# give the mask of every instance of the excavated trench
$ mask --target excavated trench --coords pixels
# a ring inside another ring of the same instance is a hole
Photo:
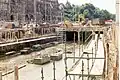
[[[74,31],[67,31],[66,34],[66,40],[72,42],[74,42],[75,39],[76,43],[79,39],[80,38],[80,41],[86,42],[84,41],[88,38],[91,39],[93,37],[89,35],[93,34],[92,33],[92,31],[87,31],[89,32],[83,31],[80,32],[80,37],[78,38],[78,32]],[[88,39],[88,41],[89,41],[89,40]]]

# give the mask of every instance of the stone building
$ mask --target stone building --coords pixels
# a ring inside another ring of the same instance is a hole
[[[3,21],[3,20],[6,21],[10,21],[14,22],[12,21],[25,22],[29,22],[27,23],[31,22],[44,23],[44,22],[51,23],[57,23],[61,21],[62,19],[63,21],[63,12],[59,9],[60,3],[59,5],[58,0],[0,0],[0,20]]]

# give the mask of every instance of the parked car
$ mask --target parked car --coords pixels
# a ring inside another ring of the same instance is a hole
[[[40,44],[36,44],[38,45],[33,45],[32,47],[32,51],[38,51],[42,49]]]
[[[25,48],[22,50],[20,50],[20,53],[23,54],[27,54],[31,53],[31,48],[27,47],[29,48]]]

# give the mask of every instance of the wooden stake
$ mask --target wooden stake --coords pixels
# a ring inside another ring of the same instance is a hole
[[[117,67],[113,67],[113,80],[117,80]]]
[[[15,75],[15,80],[19,80],[18,73],[18,66],[15,66],[15,72],[14,77]]]
[[[0,80],[2,80],[2,72],[0,70]]]

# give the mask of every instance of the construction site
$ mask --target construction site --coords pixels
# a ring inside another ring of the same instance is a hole
[[[83,24],[86,21],[81,21],[80,17],[77,22],[64,21],[64,4],[59,2],[58,0],[0,0],[0,80],[119,80],[120,76],[119,72],[120,72],[119,66],[120,46],[119,48],[120,42],[119,32],[120,28],[120,15],[119,17],[120,11],[119,9],[120,5],[120,1],[116,0],[116,21],[109,23],[101,23],[97,18],[93,21],[90,20]]]

